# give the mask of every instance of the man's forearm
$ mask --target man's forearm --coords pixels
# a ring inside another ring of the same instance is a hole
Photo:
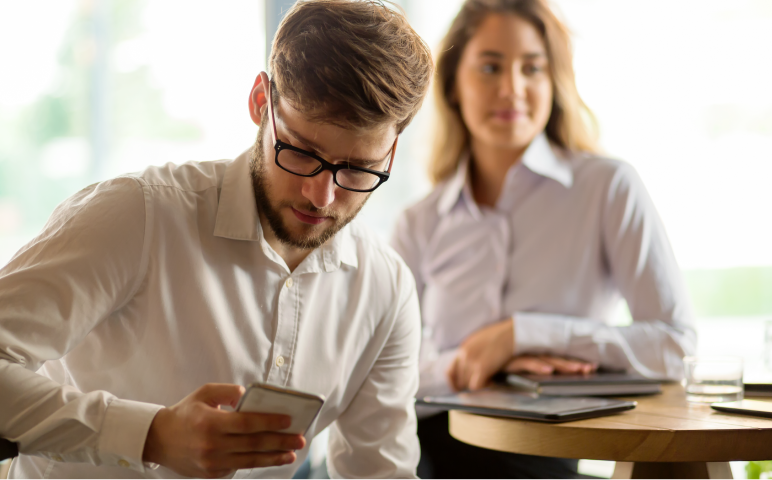
[[[98,465],[129,466],[142,471],[142,451],[148,427],[155,413],[161,406],[121,400],[104,391],[96,391],[85,394],[70,386],[63,385],[7,360],[0,360],[0,390],[3,394],[0,398],[0,437],[16,443],[21,454],[32,454],[63,462],[83,462]]]

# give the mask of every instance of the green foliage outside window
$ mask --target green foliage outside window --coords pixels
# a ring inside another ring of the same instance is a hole
[[[748,479],[758,479],[762,478],[762,474],[768,474],[763,477],[768,478],[772,477],[772,461],[751,461],[745,466],[746,474]]]
[[[714,317],[732,317],[772,315],[772,267],[743,267],[738,268],[685,271],[685,278],[696,309],[697,318]]]
[[[138,36],[142,33],[140,16],[146,2],[134,0],[118,0],[109,2],[83,2],[77,10],[60,47],[55,87],[28,105],[0,113],[0,207],[10,205],[18,214],[22,224],[9,232],[0,226],[0,235],[10,233],[28,236],[39,230],[58,203],[89,184],[102,179],[109,172],[113,155],[127,139],[195,140],[201,137],[201,131],[196,125],[169,116],[163,105],[163,91],[153,86],[150,69],[145,65],[128,72],[116,70],[109,59],[115,45]],[[72,161],[69,149],[58,155],[46,155],[47,150],[58,144],[82,146],[85,167],[54,175],[49,172],[58,168],[51,163]],[[105,6],[103,12],[96,8],[97,4]]]

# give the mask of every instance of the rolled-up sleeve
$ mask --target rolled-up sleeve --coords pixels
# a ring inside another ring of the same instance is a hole
[[[518,312],[514,313],[517,353],[550,353],[596,362],[605,367],[632,370],[651,378],[679,379],[683,376],[682,357],[694,352],[696,347],[696,335],[688,292],[660,218],[639,176],[630,165],[620,164],[608,183],[603,208],[602,243],[606,261],[613,281],[628,305],[633,321],[630,326],[610,326],[593,319],[534,312]]]
[[[118,399],[106,391],[82,392],[72,386],[61,384],[34,372],[48,361],[60,359],[79,344],[96,326],[129,301],[140,287],[148,261],[147,243],[150,215],[144,190],[136,178],[119,178],[88,187],[72,197],[57,208],[41,234],[20,250],[0,272],[0,423],[0,436],[18,443],[20,453],[45,457],[58,461],[130,467],[142,472],[144,468],[141,457],[148,428],[160,406]]]

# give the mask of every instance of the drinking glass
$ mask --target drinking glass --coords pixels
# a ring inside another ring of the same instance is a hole
[[[688,401],[708,403],[737,401],[743,399],[743,361],[742,357],[720,356],[693,356],[684,358],[686,396]]]
[[[765,320],[764,346],[764,364],[767,370],[772,370],[772,320]]]

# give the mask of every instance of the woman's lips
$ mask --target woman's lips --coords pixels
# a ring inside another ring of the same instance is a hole
[[[308,224],[317,225],[322,223],[330,217],[320,216],[314,216],[303,213],[291,207],[291,209],[295,216],[301,221]]]
[[[512,109],[504,109],[502,110],[495,110],[493,113],[493,117],[498,120],[508,122],[512,122],[521,119],[525,117],[525,113],[521,111],[516,110]]]

